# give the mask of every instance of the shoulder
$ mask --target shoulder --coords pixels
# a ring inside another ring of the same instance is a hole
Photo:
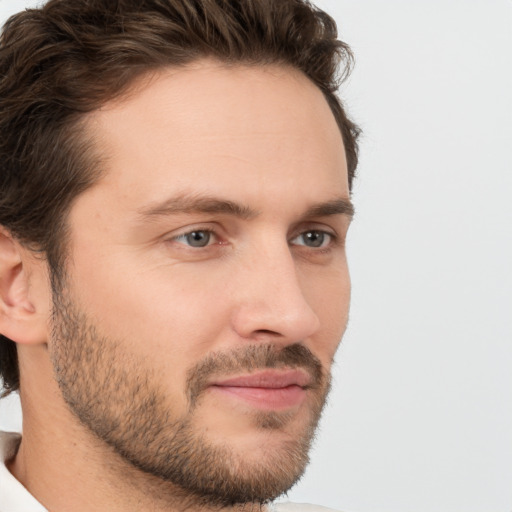
[[[22,436],[18,433],[0,431],[0,464],[3,464],[15,455],[20,441]]]
[[[6,462],[15,456],[22,436],[19,433],[5,432],[0,431],[0,512],[46,512],[46,509],[33,498],[23,486],[9,471],[6,466]]]
[[[289,502],[285,503],[276,503],[272,504],[269,508],[269,512],[340,512],[333,509],[317,505],[302,503],[292,503]]]

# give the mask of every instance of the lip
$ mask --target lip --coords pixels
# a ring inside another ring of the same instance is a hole
[[[276,410],[299,406],[305,398],[307,388],[311,383],[311,378],[306,372],[299,370],[267,370],[260,372],[218,380],[211,383],[208,389],[222,394],[223,396],[242,401],[263,410]]]
[[[306,372],[299,370],[266,370],[260,372],[243,375],[215,381],[211,385],[222,387],[226,386],[231,387],[252,387],[273,389],[284,388],[295,385],[304,388],[308,387],[311,382],[311,378]]]

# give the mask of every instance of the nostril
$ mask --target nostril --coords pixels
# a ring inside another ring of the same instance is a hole
[[[276,336],[281,336],[281,334],[279,332],[271,330],[265,329],[260,329],[255,332],[258,334],[262,334]]]

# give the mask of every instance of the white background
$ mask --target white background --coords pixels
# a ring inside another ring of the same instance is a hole
[[[512,0],[317,0],[338,21],[341,37],[352,45],[358,64],[342,91],[350,113],[364,129],[359,176],[354,192],[357,215],[350,234],[349,251],[353,283],[353,296],[350,326],[338,355],[334,388],[307,474],[289,494],[290,500],[316,503],[350,512],[512,512],[512,272],[512,70]],[[0,427],[19,427],[18,405],[10,400],[0,404]],[[34,2],[0,0],[0,19]]]

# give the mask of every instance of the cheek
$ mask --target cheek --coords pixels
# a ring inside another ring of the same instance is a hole
[[[347,325],[350,302],[351,285],[347,265],[343,263],[323,272],[313,273],[302,279],[302,285],[306,299],[320,320],[320,332],[314,337],[315,346],[319,356],[326,364],[330,364],[341,341]]]
[[[222,336],[228,317],[228,306],[221,294],[222,288],[212,275],[208,280],[204,274],[184,265],[171,265],[142,269],[140,265],[130,265],[132,271],[128,272],[128,265],[114,265],[103,262],[102,269],[115,269],[105,273],[98,269],[91,275],[83,273],[74,280],[74,296],[79,298],[81,307],[96,326],[100,334],[122,344],[126,349],[126,353],[172,376],[175,381],[185,380],[186,371],[209,352]]]

